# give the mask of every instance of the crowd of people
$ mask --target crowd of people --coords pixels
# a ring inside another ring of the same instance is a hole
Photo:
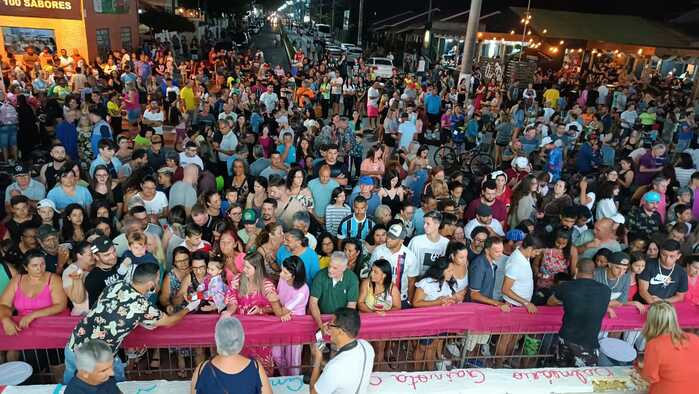
[[[63,314],[83,316],[65,346],[66,383],[80,370],[80,348],[90,342],[93,355],[101,350],[90,339],[101,339],[116,356],[123,338],[137,325],[162,326],[175,324],[188,313],[276,316],[283,322],[308,313],[326,335],[337,328],[323,323],[320,315],[338,313],[347,320],[347,308],[384,315],[396,310],[472,302],[493,306],[493,314],[523,308],[535,315],[539,306],[562,303],[566,313],[554,352],[556,366],[595,365],[602,318],[624,305],[633,305],[643,314],[649,304],[699,303],[699,197],[699,145],[695,113],[699,105],[672,80],[639,81],[630,76],[611,89],[605,81],[593,88],[584,74],[571,81],[548,71],[531,84],[515,82],[504,88],[475,76],[468,87],[439,68],[415,75],[397,72],[384,81],[361,61],[310,59],[297,50],[292,72],[265,62],[263,52],[210,50],[205,60],[177,62],[166,47],[149,51],[118,51],[90,61],[76,55],[26,52],[22,59],[3,60],[4,91],[0,93],[0,148],[15,177],[5,190],[6,219],[0,228],[0,315],[5,335],[15,335],[42,317]],[[484,177],[434,166],[428,133],[461,149],[480,144],[494,155],[497,169]],[[299,373],[304,349],[292,346],[246,348],[262,375]],[[241,370],[237,344],[218,342],[219,355],[205,365],[206,349],[177,353],[181,369],[189,356],[197,359],[199,378]],[[463,353],[506,355],[521,343],[522,336],[501,335],[495,347],[490,334],[470,335]],[[433,368],[445,348],[440,340],[423,340],[411,346],[418,370]],[[47,145],[50,158],[40,169],[31,167],[32,153]],[[369,357],[385,367],[386,344],[376,342]],[[355,384],[358,380],[330,382],[313,373],[321,393],[333,384]],[[124,380],[124,365],[117,356],[113,366],[117,380]],[[344,322],[343,335],[356,336],[359,324]],[[154,352],[150,367],[159,368],[159,351]]]

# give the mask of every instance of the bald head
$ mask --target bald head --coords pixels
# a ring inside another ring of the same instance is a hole
[[[610,239],[614,237],[614,222],[609,218],[602,218],[595,223],[594,232],[596,238],[604,241]]]
[[[183,169],[183,180],[188,183],[193,184],[195,184],[198,178],[199,172],[199,168],[197,165],[193,164],[187,164]]]

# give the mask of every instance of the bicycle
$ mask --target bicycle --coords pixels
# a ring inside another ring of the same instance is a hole
[[[435,151],[433,158],[435,164],[442,167],[448,173],[465,169],[474,176],[480,177],[490,173],[494,170],[495,166],[494,159],[487,152],[484,148],[485,144],[477,142],[476,146],[466,151],[460,152],[453,146],[453,142],[450,140]]]

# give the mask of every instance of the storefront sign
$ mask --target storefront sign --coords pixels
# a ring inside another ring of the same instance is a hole
[[[81,19],[81,0],[0,0],[0,15],[5,16],[36,17],[58,19]]]

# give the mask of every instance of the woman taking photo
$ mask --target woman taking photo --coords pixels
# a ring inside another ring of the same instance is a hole
[[[387,205],[391,211],[391,217],[394,217],[399,214],[405,197],[405,191],[401,185],[398,173],[389,170],[382,179],[382,187],[379,191],[379,197],[381,197],[381,204]]]
[[[365,158],[360,165],[360,175],[365,176],[363,175],[371,176],[379,180],[381,180],[385,172],[384,154],[385,152],[383,145],[377,144],[369,149]]]
[[[279,318],[284,322],[291,320],[293,316],[300,316],[305,315],[307,305],[309,298],[309,289],[306,283],[305,267],[303,262],[298,256],[289,256],[282,263],[282,269],[279,282],[277,286],[277,290],[282,308],[282,314]],[[300,375],[300,370],[302,351],[302,345],[288,345],[286,346],[275,346],[273,349],[274,360],[278,367],[282,376]]]
[[[227,315],[268,315],[273,314],[280,318],[285,315],[281,306],[280,299],[272,281],[266,278],[263,257],[257,252],[247,254],[244,259],[244,266],[242,272],[234,276],[225,298]],[[268,374],[273,374],[274,365],[271,346],[259,346],[248,349],[248,353],[260,362]]]
[[[516,228],[522,220],[533,219],[536,215],[537,196],[538,184],[536,178],[532,175],[528,175],[517,185],[512,194],[512,204],[509,219],[509,224],[510,228]]]
[[[276,260],[277,253],[284,242],[284,232],[281,225],[277,223],[269,223],[256,238],[256,252],[262,255],[266,272],[268,276],[275,278],[278,276],[281,269]]]
[[[305,172],[300,168],[294,167],[289,170],[286,183],[289,191],[289,197],[297,200],[302,203],[304,207],[310,211],[313,207],[314,203],[312,194],[307,185]]]
[[[392,277],[392,268],[390,263],[384,259],[377,259],[373,265],[369,277],[361,282],[358,300],[358,307],[360,312],[369,313],[375,313],[383,317],[388,310],[401,310],[401,300],[399,288],[393,286]],[[375,352],[375,363],[378,365],[376,371],[385,370],[384,359],[385,341],[372,342]]]
[[[262,364],[253,359],[239,355],[244,346],[244,331],[241,323],[235,317],[223,317],[217,322],[215,330],[216,351],[217,355],[197,366],[192,375],[191,390],[193,394],[207,394],[235,392],[237,394],[272,394],[272,389]]]
[[[688,394],[696,392],[695,379],[699,371],[699,366],[696,361],[699,350],[699,338],[695,334],[684,332],[680,327],[674,305],[665,301],[660,301],[650,306],[642,333],[647,342],[643,361],[637,363],[642,377],[650,383],[649,394]]]

